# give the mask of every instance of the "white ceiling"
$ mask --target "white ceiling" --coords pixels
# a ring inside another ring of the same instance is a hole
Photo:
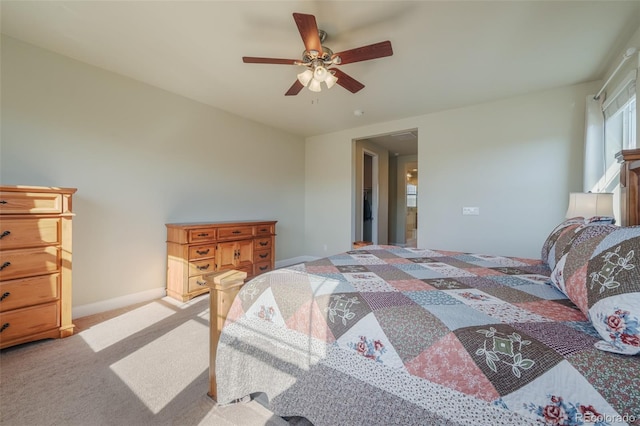
[[[498,99],[571,84],[602,79],[627,40],[640,25],[640,1],[626,1],[264,1],[1,1],[1,31],[5,34],[76,59],[298,135],[309,136]],[[296,96],[283,96],[301,71],[294,65],[243,64],[242,55],[294,59],[300,58],[304,47],[291,13],[297,12],[315,15],[319,28],[329,32],[324,44],[336,52],[390,39],[395,53],[390,57],[340,66],[343,71],[367,86],[355,95],[338,85],[317,94],[304,89]],[[356,108],[365,111],[360,117],[353,114]]]

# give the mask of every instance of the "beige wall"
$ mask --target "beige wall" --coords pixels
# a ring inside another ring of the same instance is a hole
[[[77,307],[112,300],[124,305],[136,294],[143,298],[162,292],[165,286],[166,222],[270,219],[277,220],[276,261],[292,258],[303,254],[304,214],[304,140],[280,131],[109,72],[40,49],[3,36],[1,62],[2,108],[0,180],[3,184],[18,184],[77,187],[73,236],[73,304],[75,313]]]
[[[564,217],[569,192],[581,189],[585,98],[598,86],[598,82],[571,86],[485,104],[347,130],[308,138],[306,142],[306,228],[305,254],[321,256],[346,250],[350,243],[353,192],[347,191],[345,185],[334,191],[325,190],[322,197],[315,197],[315,190],[323,187],[322,181],[352,178],[350,158],[354,157],[351,140],[416,127],[419,134],[418,247],[478,252],[536,258],[547,235]],[[480,207],[480,216],[461,216],[462,206]],[[325,164],[333,164],[329,172]]]

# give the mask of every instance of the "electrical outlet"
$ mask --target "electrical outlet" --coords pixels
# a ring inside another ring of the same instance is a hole
[[[479,207],[463,207],[462,210],[462,214],[465,215],[478,215],[480,214],[479,209]]]

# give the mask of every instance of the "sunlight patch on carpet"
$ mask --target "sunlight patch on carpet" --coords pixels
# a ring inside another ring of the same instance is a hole
[[[175,310],[158,303],[150,303],[111,319],[107,320],[95,325],[90,328],[79,333],[92,350],[98,352],[131,336],[175,314]]]
[[[110,367],[141,401],[155,414],[159,412],[203,373],[208,371],[209,363],[209,327],[194,320],[190,320],[137,350],[114,364]],[[181,364],[179,369],[169,368],[177,363]]]

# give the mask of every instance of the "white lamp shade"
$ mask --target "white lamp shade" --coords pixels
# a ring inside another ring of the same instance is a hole
[[[570,193],[569,204],[565,218],[582,217],[586,219],[596,216],[614,217],[613,206],[613,193]]]
[[[325,82],[327,86],[327,88],[330,88],[334,86],[338,79],[338,78],[334,76],[331,72],[329,72],[325,80]]]
[[[310,90],[314,92],[320,92],[321,90],[321,82],[317,80],[315,78],[311,80],[308,87],[309,89]]]
[[[312,79],[314,75],[312,71],[308,69],[303,72],[297,75],[298,81],[306,87]]]
[[[317,66],[314,71],[313,74],[313,78],[321,82],[325,80],[327,76],[328,72],[327,69],[322,66]]]

